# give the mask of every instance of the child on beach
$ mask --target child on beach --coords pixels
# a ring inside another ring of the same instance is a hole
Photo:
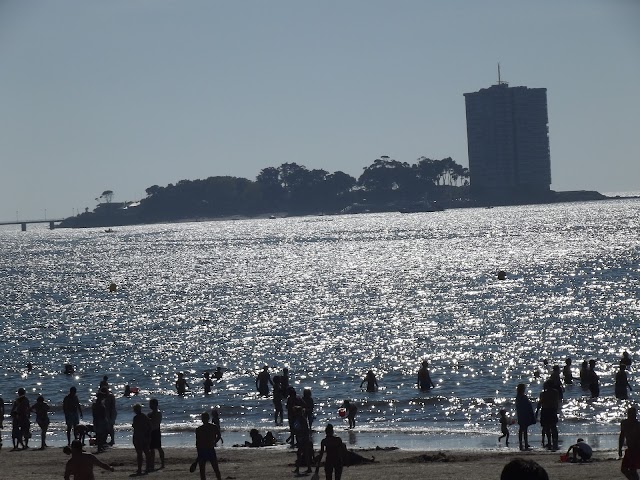
[[[355,417],[357,413],[357,407],[356,405],[351,403],[348,399],[343,402],[343,407],[346,411],[346,415],[348,420],[349,425],[349,429],[351,429],[355,428]]]
[[[505,444],[508,448],[509,444],[509,435],[508,425],[510,424],[510,420],[507,418],[505,409],[501,409],[499,413],[501,418],[499,419],[501,427],[501,431],[502,435],[498,439],[499,443],[505,436],[506,438]]]

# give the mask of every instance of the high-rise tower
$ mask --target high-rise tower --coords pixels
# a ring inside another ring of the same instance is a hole
[[[551,181],[546,88],[510,87],[499,79],[498,84],[476,92],[465,94],[470,182],[472,192],[479,197],[539,197],[549,193]]]

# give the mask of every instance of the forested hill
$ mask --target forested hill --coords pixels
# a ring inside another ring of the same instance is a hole
[[[113,202],[114,192],[110,190],[103,192],[95,209],[64,220],[60,227],[94,227],[240,216],[260,216],[283,212],[290,215],[368,211],[385,211],[411,207],[433,205],[438,202],[447,204],[468,202],[469,171],[449,158],[438,160],[421,157],[413,164],[397,161],[384,156],[370,164],[357,179],[341,171],[330,173],[321,169],[309,169],[295,163],[285,163],[277,167],[269,167],[262,170],[255,180],[226,176],[218,176],[195,180],[184,180],[163,187],[154,185],[146,189],[147,197],[137,202]]]

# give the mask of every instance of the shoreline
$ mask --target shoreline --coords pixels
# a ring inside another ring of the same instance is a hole
[[[498,479],[505,464],[515,458],[520,457],[535,461],[544,467],[553,480],[620,478],[620,464],[615,451],[595,451],[593,461],[586,464],[560,463],[559,458],[564,451],[552,452],[471,452],[455,450],[440,450],[433,452],[399,450],[379,450],[365,449],[356,451],[366,458],[375,457],[375,463],[349,466],[343,470],[343,480],[388,480],[414,478],[427,478],[434,480],[457,478],[472,478],[480,480]],[[217,448],[220,469],[223,479],[244,480],[294,478],[295,450],[278,447],[246,448]],[[2,466],[1,479],[41,480],[62,477],[68,456],[59,448],[52,447],[43,450],[10,451],[4,448],[0,451]],[[169,480],[198,477],[197,473],[189,474],[189,466],[195,457],[195,448],[166,447],[165,452],[166,468],[149,473],[148,478],[158,477]],[[127,479],[137,470],[134,448],[112,448],[97,456],[100,460],[114,466],[114,473],[95,468],[96,478],[109,479]],[[207,465],[207,478],[216,478],[209,464]],[[94,448],[87,448],[88,453],[93,453]],[[322,468],[320,478],[325,478]],[[156,466],[160,465],[156,454]]]

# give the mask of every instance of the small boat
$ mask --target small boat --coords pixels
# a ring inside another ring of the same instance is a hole
[[[104,232],[107,233],[114,233],[115,231],[113,229],[109,228],[107,229],[105,229]]]

